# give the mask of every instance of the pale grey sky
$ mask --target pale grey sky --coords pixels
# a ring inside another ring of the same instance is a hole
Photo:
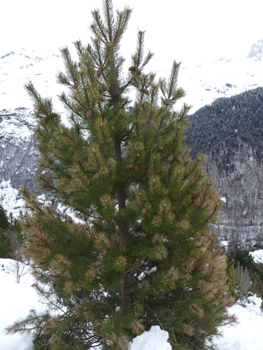
[[[161,0],[157,1],[151,0],[113,0],[114,8],[122,9],[126,5],[133,8],[133,13],[128,30],[123,42],[123,49],[128,59],[136,43],[137,29],[146,30],[146,48],[152,50],[155,54],[155,62],[157,70],[167,69],[174,59],[185,62],[189,60],[194,61],[204,58],[217,58],[238,55],[246,56],[253,42],[263,37],[263,23],[262,19],[263,7],[263,0]],[[88,43],[90,34],[88,28],[91,18],[90,11],[101,6],[101,0],[5,0],[1,0],[0,9],[1,14],[0,27],[1,36],[0,55],[12,50],[23,47],[25,48],[55,52],[57,48],[67,45],[80,38],[84,43]]]

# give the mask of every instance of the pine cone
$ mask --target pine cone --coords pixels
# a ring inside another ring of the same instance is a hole
[[[89,109],[86,114],[88,119],[92,119],[93,114],[92,113],[91,109]]]
[[[103,102],[104,101],[105,101],[104,97],[101,95],[99,95],[99,100]]]
[[[189,336],[192,336],[194,333],[194,329],[191,325],[183,324],[183,329],[185,333]]]
[[[163,151],[165,149],[161,146],[157,149],[159,149],[159,151]]]
[[[93,109],[93,113],[98,114],[100,113],[98,109]]]
[[[136,138],[137,136],[137,134],[133,134],[133,136],[131,137]]]
[[[163,102],[163,104],[167,106],[168,104],[169,106],[170,100],[169,99],[165,99]]]
[[[64,277],[68,277],[70,273],[70,271],[68,268],[64,273]]]
[[[114,139],[110,138],[106,141],[106,144],[110,144],[113,140]]]
[[[145,207],[142,209],[142,214],[145,215],[147,210]]]
[[[126,166],[127,169],[131,169],[135,166],[132,164],[130,164]]]
[[[143,88],[145,89],[143,90],[146,95],[149,95],[149,90],[147,88]]]
[[[103,256],[107,254],[107,249],[106,248],[102,250],[104,251],[101,252],[102,257]]]
[[[115,129],[115,127],[113,125],[111,128],[111,131],[114,131]]]
[[[134,169],[137,173],[138,172],[140,171],[139,167],[136,165],[135,164]]]
[[[100,173],[96,173],[93,177],[93,180],[96,180],[100,178],[101,174]]]
[[[141,121],[141,125],[143,125],[147,124],[148,120],[149,119],[144,119]]]
[[[100,67],[97,71],[97,77],[99,78],[102,74],[102,70]]]
[[[167,159],[168,162],[172,162],[174,158],[173,154],[172,156],[171,154]]]
[[[151,120],[150,119],[149,124],[150,124],[152,128],[157,129],[157,125],[155,121]]]

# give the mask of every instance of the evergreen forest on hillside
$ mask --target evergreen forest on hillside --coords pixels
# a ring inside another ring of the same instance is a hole
[[[245,143],[252,147],[252,151],[258,160],[262,159],[263,137],[263,88],[260,87],[229,98],[221,98],[215,101],[210,105],[205,106],[189,117],[191,124],[185,131],[185,138],[184,143],[188,145],[192,150],[190,155],[195,156],[200,152],[206,154],[212,153],[216,161],[220,151],[224,150],[225,158],[222,165],[231,163],[231,156]],[[222,163],[218,162],[218,165]]]

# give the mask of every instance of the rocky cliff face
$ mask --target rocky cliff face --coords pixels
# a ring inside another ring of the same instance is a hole
[[[35,142],[33,135],[33,122],[31,118],[29,109],[23,108],[18,108],[14,110],[4,110],[0,111],[0,196],[0,200],[4,208],[9,212],[16,214],[22,209],[22,204],[21,197],[18,191],[19,188],[26,186],[32,191],[39,195],[40,192],[34,179],[34,177],[37,171],[37,164],[39,156],[34,148]]]
[[[252,250],[263,247],[263,163],[256,158],[251,146],[245,144],[240,150],[233,155],[232,160],[234,167],[232,171],[227,172],[219,170],[214,158],[211,154],[208,155],[205,164],[206,169],[211,176],[216,179],[216,186],[219,192],[219,196],[225,203],[220,215],[220,219],[215,228],[219,234],[219,240],[221,245],[225,245],[228,251],[232,251],[238,248]],[[223,151],[221,151],[219,156],[224,157]]]

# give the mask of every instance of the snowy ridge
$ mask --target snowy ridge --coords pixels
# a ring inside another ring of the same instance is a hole
[[[63,63],[59,54],[53,54],[39,53],[33,50],[20,49],[22,50],[8,52],[0,58],[0,109],[13,109],[19,107],[28,107],[32,108],[32,103],[24,87],[31,80],[38,90],[43,96],[57,96],[56,79],[56,73],[60,70]]]
[[[186,92],[185,102],[192,106],[190,113],[193,113],[205,105],[210,104],[218,98],[229,97],[263,85],[263,77],[262,62],[255,57],[231,60],[223,58],[216,61],[204,61],[200,64],[189,67],[182,66],[182,68],[179,74],[179,82]]]
[[[248,57],[249,58],[255,58],[255,60],[260,61],[262,61],[263,59],[263,37],[260,41],[259,39],[257,43],[253,43],[250,50]]]
[[[181,67],[179,74],[179,82],[178,86],[182,86],[185,90],[187,94],[183,101],[192,106],[191,113],[221,97],[229,97],[263,85],[263,73],[261,60],[263,49],[263,39],[257,43],[252,45],[250,52],[247,58],[232,59],[222,58],[212,61],[206,60],[185,65],[183,61]],[[56,77],[58,72],[64,69],[64,65],[61,57],[59,53],[46,53],[25,49],[22,49],[14,51],[8,52],[0,58],[0,109],[13,109],[20,106],[32,108],[32,103],[23,86],[30,80],[42,96],[49,97],[53,97],[55,106],[59,110],[61,110],[61,106],[56,97],[63,89],[57,84]],[[165,76],[170,73],[170,66],[160,71],[157,66],[158,74]]]

